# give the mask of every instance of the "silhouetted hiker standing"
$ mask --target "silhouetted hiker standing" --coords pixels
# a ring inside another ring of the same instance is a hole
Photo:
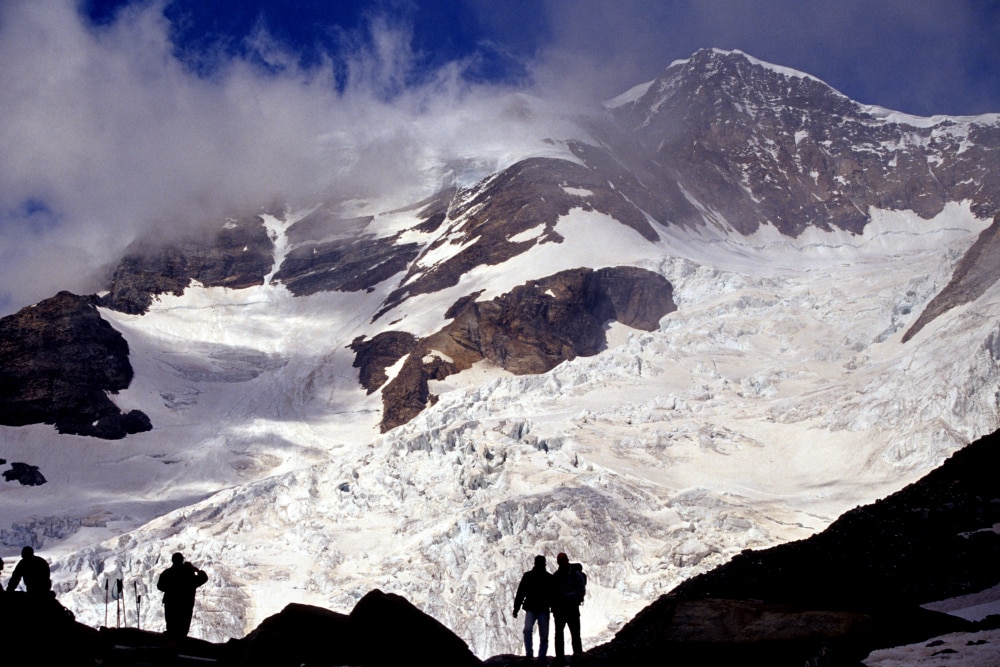
[[[166,634],[170,637],[178,639],[186,637],[189,632],[193,611],[196,589],[208,581],[207,574],[186,561],[181,553],[174,553],[172,557],[172,566],[164,571],[158,579],[157,588],[164,593],[163,600],[166,625]]]
[[[27,593],[33,595],[48,594],[51,590],[50,568],[48,563],[42,558],[34,554],[32,547],[26,545],[21,551],[21,559],[15,567],[8,585],[7,591],[14,591],[23,579]]]
[[[523,630],[526,654],[530,658],[534,657],[533,650],[533,629],[536,622],[538,626],[539,640],[538,661],[543,665],[547,653],[549,621],[552,593],[553,575],[546,570],[546,559],[542,554],[534,558],[534,568],[523,575],[517,590],[514,603],[513,616],[517,618],[519,610],[523,608],[525,612],[525,618]]]
[[[566,553],[559,553],[557,557],[558,568],[553,576],[554,596],[552,602],[552,611],[555,623],[555,651],[557,664],[564,663],[564,627],[569,627],[574,657],[582,654],[582,643],[580,637],[580,616],[579,607],[585,598],[587,578],[580,563],[570,564]]]

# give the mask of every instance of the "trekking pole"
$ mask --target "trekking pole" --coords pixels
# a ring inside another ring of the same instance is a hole
[[[116,580],[116,585],[115,589],[116,593],[116,627],[121,629],[121,617],[122,609],[121,600],[122,582],[120,578]]]
[[[104,627],[108,627],[108,614],[109,592],[109,581],[106,577],[105,588],[105,612]]]
[[[125,627],[127,627],[127,620],[126,601],[123,589],[123,580],[118,578],[117,583],[117,587],[122,609],[122,617]]]
[[[141,601],[142,597],[138,590],[137,582],[133,581],[136,600],[137,629],[141,630]]]

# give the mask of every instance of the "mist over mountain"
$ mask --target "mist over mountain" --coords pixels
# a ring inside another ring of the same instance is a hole
[[[317,191],[309,203],[274,199],[237,214],[213,210],[177,238],[139,238],[122,249],[96,295],[58,294],[0,320],[0,457],[39,468],[45,485],[0,484],[0,542],[13,552],[25,543],[53,557],[56,595],[85,623],[101,623],[104,580],[122,577],[147,591],[170,553],[181,551],[211,575],[194,635],[215,641],[242,636],[293,601],[346,613],[373,588],[402,595],[453,630],[481,657],[516,650],[521,637],[507,619],[516,583],[536,553],[568,552],[591,577],[583,614],[585,645],[608,640],[657,595],[740,554],[811,536],[852,508],[896,492],[972,441],[996,430],[1000,319],[996,241],[1000,116],[917,118],[855,102],[808,74],[760,61],[742,52],[705,49],[586,113],[549,120],[547,103],[525,96],[506,97],[498,118],[528,118],[468,144],[461,159],[401,159],[426,179],[420,189],[389,172],[378,189]],[[163,623],[156,604],[143,609],[144,628]]]

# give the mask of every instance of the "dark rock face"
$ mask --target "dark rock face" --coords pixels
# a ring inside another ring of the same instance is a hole
[[[869,206],[896,210],[909,209],[928,219],[941,211],[946,202],[970,200],[974,214],[990,218],[1000,206],[1000,175],[993,156],[1000,145],[1000,126],[973,123],[967,137],[953,120],[918,128],[881,116],[809,76],[791,76],[741,54],[702,49],[686,61],[673,64],[638,98],[611,111],[617,128],[604,137],[615,157],[637,174],[645,172],[652,182],[674,180],[696,199],[721,214],[739,233],[750,234],[762,223],[771,222],[785,235],[796,236],[808,227],[837,228],[859,233],[869,221]],[[672,190],[662,201],[660,222],[683,222],[689,217]],[[655,209],[649,203],[643,208],[652,214]],[[625,192],[635,201],[634,188]],[[584,156],[591,165],[597,159]],[[615,138],[620,129],[626,136]]]
[[[1000,278],[1000,213],[998,213],[989,227],[981,233],[977,240],[967,252],[958,265],[947,286],[930,301],[924,310],[902,338],[902,343],[906,342],[937,317],[955,307],[974,301]]]
[[[6,640],[3,652],[3,664],[12,666],[29,665],[57,665],[69,667],[92,667],[97,664],[96,658],[99,652],[98,631],[74,621],[72,613],[57,602],[55,597],[31,596],[25,592],[0,592],[0,622],[3,626]]]
[[[114,439],[151,429],[149,418],[138,410],[124,415],[106,395],[127,388],[134,373],[128,359],[128,346],[123,337],[101,318],[95,306],[95,298],[62,292],[55,296],[0,320],[0,423],[13,426],[37,423],[54,424],[60,432]]]
[[[360,368],[360,382],[370,395],[387,381],[386,369],[411,352],[415,348],[417,340],[413,335],[406,332],[391,331],[380,333],[367,342],[362,336],[352,342],[349,348],[354,351],[356,355],[353,367]]]
[[[359,291],[369,289],[398,273],[405,271],[418,254],[419,249],[416,243],[398,244],[398,236],[381,238],[344,239],[329,242],[303,245],[296,248],[286,256],[279,271],[275,275],[275,279],[285,284],[294,295],[301,296],[324,291]]]
[[[864,658],[875,648],[913,643],[950,632],[971,631],[975,625],[957,618],[916,608],[896,608],[891,614],[769,602],[757,599],[727,599],[723,598],[689,599],[667,594],[639,613],[608,643],[588,651],[588,664],[604,665],[635,664],[658,661],[681,665],[723,664],[756,664],[793,667],[812,665],[831,667],[860,667]]]
[[[213,242],[208,244],[191,242],[160,247],[137,244],[131,252],[123,258],[113,276],[109,293],[102,298],[101,305],[126,313],[137,314],[146,313],[155,296],[166,293],[181,295],[192,279],[208,287],[226,287],[238,289],[262,284],[273,265],[273,246],[261,219],[253,217],[229,222],[216,236]]]
[[[414,243],[401,243],[399,234],[386,237],[378,237],[364,232],[365,227],[374,219],[370,216],[344,219],[320,209],[297,222],[286,232],[291,249],[284,260],[274,279],[285,284],[294,295],[302,296],[324,291],[370,291],[378,284],[408,269],[420,252],[419,244]],[[444,220],[455,189],[448,189],[410,207],[419,210],[415,217],[424,220],[414,228],[426,234],[435,231]]]
[[[407,422],[432,402],[428,381],[440,379],[469,368],[478,361],[485,360],[516,374],[544,373],[567,359],[597,354],[606,346],[605,327],[608,322],[615,321],[637,329],[654,330],[660,318],[675,309],[670,282],[657,274],[633,267],[617,267],[598,270],[578,269],[562,272],[538,281],[532,281],[490,301],[480,302],[467,298],[452,307],[447,314],[454,320],[442,330],[418,342],[398,374],[383,390],[383,432]]]
[[[458,194],[447,212],[447,222],[464,221],[458,233],[441,237],[423,253],[432,253],[447,245],[465,246],[446,260],[428,267],[413,265],[398,289],[387,298],[384,311],[390,309],[409,296],[439,291],[457,284],[461,276],[477,266],[500,264],[542,243],[563,241],[555,229],[557,221],[573,208],[605,213],[634,230],[651,243],[660,238],[641,212],[596,171],[568,161],[548,158],[531,158],[517,163],[473,188]],[[525,240],[515,240],[516,235],[544,226],[538,236]],[[440,217],[440,209],[434,215]]]
[[[21,462],[12,462],[10,470],[3,471],[4,480],[9,481],[18,481],[21,485],[30,486],[44,485],[47,481],[40,471],[38,467]]]

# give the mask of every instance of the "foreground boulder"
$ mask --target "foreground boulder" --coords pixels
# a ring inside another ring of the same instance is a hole
[[[0,591],[0,626],[3,630],[3,646],[0,650],[0,664],[7,666],[34,665],[59,665],[63,667],[88,667],[94,664],[99,650],[98,631],[75,621],[72,614],[49,595]]]
[[[284,665],[296,666],[304,664],[315,665],[359,664],[348,616],[317,607],[293,603],[286,606],[281,612],[266,619],[241,642],[235,642],[239,647],[234,653],[235,662],[250,667],[280,667]]]
[[[355,606],[348,618],[354,641],[362,654],[357,664],[366,667],[387,667],[413,663],[444,665],[451,667],[475,667],[482,664],[463,641],[440,622],[421,611],[403,597],[374,590],[361,599]]]
[[[453,667],[475,667],[482,664],[463,641],[442,624],[418,609],[403,597],[374,590],[361,599],[349,615],[340,614],[321,608],[297,604],[289,605],[279,613],[267,619],[243,640],[236,642],[230,657],[235,664],[257,667],[282,667],[355,665],[361,667],[386,667],[410,664],[432,664]]]

